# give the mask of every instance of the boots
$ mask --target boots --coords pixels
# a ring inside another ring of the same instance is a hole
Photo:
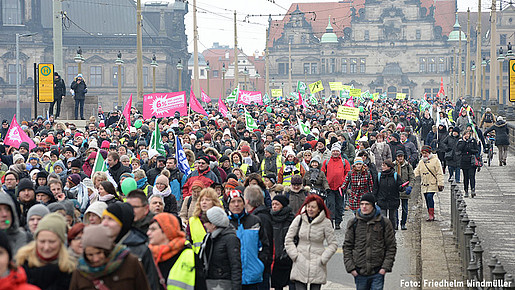
[[[429,208],[428,211],[429,217],[425,220],[428,221],[433,221],[435,220],[434,213],[434,208]]]
[[[468,191],[465,191],[464,193],[464,197],[469,197]]]
[[[473,199],[476,195],[474,187],[472,190],[471,188],[471,196]]]

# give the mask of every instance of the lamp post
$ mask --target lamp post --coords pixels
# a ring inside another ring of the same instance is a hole
[[[256,78],[255,83],[255,90],[258,91],[258,79],[260,76],[257,70],[256,69],[255,80]]]
[[[472,63],[471,68],[470,68],[472,72],[472,76],[471,83],[474,84],[475,82],[475,72],[476,68],[475,63],[473,60]],[[475,88],[477,88],[473,85],[471,86],[473,99],[476,95],[476,93]]]
[[[206,64],[207,64],[206,68],[207,82],[207,94],[209,97],[210,91],[210,76],[209,74],[210,70],[209,61],[207,61]]]
[[[182,74],[183,66],[180,59],[179,58],[178,63],[176,67],[178,71],[179,82],[178,86],[178,90],[181,91],[182,87]]]
[[[222,70],[222,96],[226,95],[225,94],[225,76],[227,69],[226,71],[225,63],[223,63]]]
[[[115,63],[117,66],[118,71],[117,72],[117,77],[118,97],[118,109],[121,109],[122,103],[121,89],[122,83],[121,77],[122,73],[121,71],[121,67],[124,62],[122,59],[122,54],[120,50],[117,55],[117,59],[116,59]]]
[[[244,72],[243,70],[244,78],[244,90],[247,90],[247,81],[248,71],[246,67],[244,67]]]
[[[485,108],[486,108],[486,87],[484,83],[485,82],[485,78],[486,68],[488,62],[484,57],[481,63],[482,71],[481,81],[482,97],[482,107]]]
[[[16,114],[17,120],[19,123],[20,117],[20,78],[21,80],[20,74],[19,51],[19,38],[22,37],[27,37],[35,35],[35,33],[19,34],[18,32],[15,37],[16,49],[16,101]]]
[[[79,45],[76,56],[75,55],[74,60],[78,65],[78,74],[82,74],[81,65],[83,63],[85,59],[83,58],[82,51],[81,47]]]
[[[504,105],[503,84],[503,63],[505,58],[503,55],[503,51],[502,47],[500,47],[497,59],[499,63],[499,86],[498,101],[499,107],[498,111],[498,115],[504,115]]]
[[[156,69],[158,66],[157,59],[156,61],[156,56],[154,53],[152,59],[150,66],[151,65],[153,72],[153,84],[152,82],[153,88],[153,93],[157,92],[156,91]]]

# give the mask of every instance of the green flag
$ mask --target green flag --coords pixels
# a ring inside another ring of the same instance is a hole
[[[166,157],[167,156],[166,151],[162,142],[160,131],[158,126],[157,119],[155,121],[155,128],[153,133],[152,134],[149,147],[150,149],[154,149],[158,151],[161,155]]]
[[[92,173],[97,172],[104,172],[108,171],[107,166],[103,157],[98,151],[97,154],[92,171]]]
[[[307,86],[306,85],[306,84],[300,81],[298,81],[297,86],[297,92],[298,92],[304,95],[306,91]]]
[[[298,122],[299,126],[299,130],[301,134],[305,135],[309,135],[311,132],[309,126],[308,126],[305,124],[299,119]]]
[[[316,105],[318,104],[318,99],[313,95],[315,94],[310,94],[309,96],[309,100],[311,104]]]
[[[264,94],[262,99],[264,104],[266,105],[270,103],[271,101],[269,95],[268,97],[268,93],[266,93]]]
[[[231,93],[227,98],[226,100],[231,102],[236,102],[238,97],[239,91],[239,83],[237,86]]]
[[[246,128],[250,130],[257,129],[258,127],[255,121],[251,115],[250,112],[249,114],[245,108],[245,118]]]

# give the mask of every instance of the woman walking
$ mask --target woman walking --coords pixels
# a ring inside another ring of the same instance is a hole
[[[471,131],[465,131],[462,138],[458,142],[456,146],[457,150],[460,155],[460,166],[463,172],[464,182],[464,197],[468,197],[469,185],[471,190],[471,197],[475,197],[475,175],[477,167],[475,164],[476,159],[476,155],[479,151],[478,144],[477,140],[473,137]]]
[[[415,177],[421,176],[421,193],[424,194],[425,199],[429,217],[425,220],[430,221],[435,221],[434,210],[434,201],[433,197],[436,192],[443,190],[444,186],[443,175],[443,171],[439,160],[436,155],[433,154],[430,146],[424,145],[421,150],[422,158],[419,162],[415,170]]]

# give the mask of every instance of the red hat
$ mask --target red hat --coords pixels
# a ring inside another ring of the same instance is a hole
[[[50,136],[46,138],[45,137],[45,142],[48,143],[53,144],[51,145],[55,145],[54,138],[55,137]]]
[[[243,145],[245,146],[242,146],[240,151],[243,152],[250,152],[250,147],[247,145]]]
[[[105,127],[105,123],[104,122],[100,122],[99,125],[99,127],[102,127],[100,128]]]
[[[77,137],[82,137],[83,136],[80,132],[76,132],[78,133],[75,133],[74,137],[76,138]]]
[[[101,145],[101,149],[109,149],[110,145],[110,142],[106,140],[102,141]]]

